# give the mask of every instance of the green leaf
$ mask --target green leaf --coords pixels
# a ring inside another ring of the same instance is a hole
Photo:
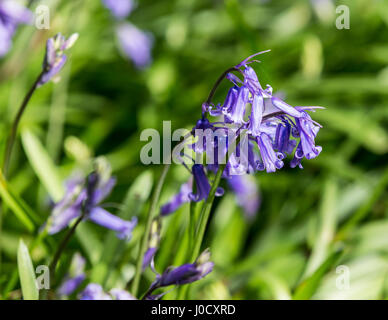
[[[314,118],[318,121],[346,134],[352,139],[356,140],[369,150],[377,154],[383,154],[388,152],[388,135],[385,129],[369,115],[359,111],[347,111],[330,108],[314,114]],[[363,124],[361,131],[360,124]]]
[[[330,246],[333,240],[336,228],[337,212],[337,201],[336,196],[338,193],[338,189],[337,184],[334,178],[328,178],[324,184],[322,201],[321,204],[320,214],[318,218],[318,227],[311,255],[307,264],[305,273],[305,277],[310,276],[327,257],[330,250]]]
[[[19,275],[21,286],[23,298],[25,300],[39,300],[39,292],[37,286],[34,268],[29,254],[28,249],[21,238],[20,240],[18,250],[17,260],[18,266]]]
[[[301,283],[299,285],[296,289],[294,294],[293,299],[298,300],[306,300],[311,298],[316,291],[326,273],[334,266],[339,259],[342,254],[342,250],[338,250],[331,254],[320,266],[313,274]]]
[[[20,222],[28,229],[26,230],[33,231],[34,229],[34,224],[28,215],[22,207],[11,193],[9,192],[7,184],[0,170],[0,195],[3,200],[8,206],[15,215]]]
[[[49,193],[52,199],[56,202],[60,200],[64,194],[64,190],[60,176],[53,162],[48,153],[37,137],[29,130],[25,129],[22,133],[22,143],[28,159],[30,163],[36,174],[48,193]]]

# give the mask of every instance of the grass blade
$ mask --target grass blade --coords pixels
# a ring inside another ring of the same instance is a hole
[[[19,204],[9,191],[7,185],[7,184],[3,176],[1,170],[0,173],[0,196],[3,200],[8,206],[18,219],[27,229],[27,230],[31,232],[34,231],[34,224],[28,215]]]
[[[333,267],[339,259],[342,254],[342,250],[338,250],[331,254],[320,266],[312,275],[301,283],[299,285],[296,289],[294,294],[293,299],[298,300],[307,300],[311,298],[315,292],[322,280],[327,271]]]
[[[20,240],[18,250],[17,260],[18,266],[19,275],[21,286],[23,298],[25,300],[39,300],[39,292],[37,286],[35,274],[32,262],[29,254],[28,249],[21,238]]]
[[[29,130],[24,130],[22,133],[22,140],[23,146],[29,161],[36,174],[48,193],[55,202],[59,201],[62,197],[64,192],[62,181],[54,164],[48,153],[42,144],[36,136]]]

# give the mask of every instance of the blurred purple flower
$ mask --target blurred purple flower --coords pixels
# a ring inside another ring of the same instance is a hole
[[[84,188],[84,179],[76,177],[71,179],[66,182],[66,188],[64,197],[55,205],[49,218],[46,225],[48,229],[48,234],[54,234],[58,232],[67,227],[70,222],[81,215],[82,206],[87,197],[86,191]]]
[[[151,63],[151,52],[153,44],[153,40],[152,36],[148,33],[142,31],[130,23],[122,23],[117,27],[116,31],[119,42],[125,56],[132,60],[137,68],[143,68],[147,66]]]
[[[57,76],[58,72],[62,69],[65,64],[67,60],[67,56],[63,52],[72,47],[78,38],[78,33],[73,34],[67,39],[59,33],[53,37],[48,39],[46,45],[46,51],[43,64],[43,73],[39,83],[39,87],[51,80],[55,82],[59,80]]]
[[[91,283],[87,285],[87,286],[82,292],[80,296],[80,300],[112,300],[112,297],[105,293],[101,285],[93,283]]]
[[[190,201],[190,197],[189,196],[192,192],[192,180],[190,177],[190,180],[186,183],[182,184],[182,185],[178,193],[171,198],[170,201],[162,206],[160,212],[161,216],[166,216],[174,212],[182,205]]]
[[[13,0],[1,0],[0,3],[0,57],[4,56],[10,49],[12,45],[12,38],[14,33],[16,29],[19,24],[29,24],[32,22],[33,16],[31,12],[26,8]]]
[[[131,221],[125,221],[118,217],[111,214],[107,211],[99,207],[94,207],[90,212],[89,219],[98,224],[106,228],[116,231],[117,237],[121,239],[130,240],[132,235],[132,232],[137,223],[137,218],[133,217]]]
[[[111,214],[101,207],[100,204],[110,193],[115,183],[115,179],[111,177],[111,169],[107,161],[102,158],[98,158],[95,163],[96,165],[96,170],[90,174],[86,179],[80,178],[70,180],[67,184],[66,192],[63,199],[55,205],[46,225],[49,234],[53,234],[58,232],[69,225],[72,220],[81,216],[84,211],[85,217],[102,226],[117,232],[117,237],[129,241],[133,230],[137,223],[137,218],[135,217],[129,222]]]
[[[210,253],[207,248],[198,258],[194,263],[189,264],[185,264],[181,266],[177,267],[171,267],[167,268],[163,274],[156,274],[156,280],[151,284],[150,288],[147,292],[145,299],[150,300],[154,300],[156,296],[152,295],[152,292],[159,288],[168,286],[173,285],[182,285],[194,282],[200,280],[212,271],[214,266],[214,262],[210,262]]]
[[[137,300],[135,297],[128,292],[124,290],[115,288],[109,291],[109,293],[113,298],[113,300]]]
[[[260,196],[257,184],[254,180],[250,175],[235,175],[230,177],[227,181],[229,185],[235,194],[238,205],[243,208],[245,215],[249,219],[253,218],[257,212],[260,206]]]
[[[86,277],[84,271],[86,261],[79,253],[75,253],[73,257],[68,274],[65,277],[65,279],[61,285],[58,290],[58,294],[61,296],[68,296],[72,294],[76,290]]]
[[[105,293],[101,285],[95,283],[91,283],[87,285],[87,286],[82,292],[80,295],[80,300],[136,300],[136,298],[134,297],[128,292],[124,290],[115,288],[109,291],[109,293]]]
[[[104,3],[105,7],[109,9],[115,18],[120,19],[124,19],[129,16],[129,15],[133,9],[134,5],[133,1],[131,0],[103,0],[103,5]]]

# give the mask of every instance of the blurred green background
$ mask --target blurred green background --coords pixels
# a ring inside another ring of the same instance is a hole
[[[51,6],[51,29],[45,31],[22,25],[16,34],[12,51],[0,61],[0,143],[3,150],[8,128],[24,95],[40,71],[46,39],[58,32],[68,35],[78,31],[80,38],[71,50],[69,62],[61,73],[61,83],[44,85],[35,93],[24,116],[10,171],[8,187],[19,203],[23,200],[42,222],[49,214],[49,200],[60,194],[60,184],[74,169],[88,166],[92,156],[106,155],[119,181],[108,202],[130,204],[126,216],[139,215],[139,225],[131,242],[121,248],[121,254],[113,258],[105,255],[113,234],[91,224],[84,223],[66,251],[67,262],[76,250],[88,258],[88,280],[103,283],[107,289],[124,284],[133,276],[136,250],[142,231],[149,190],[160,168],[140,164],[139,153],[144,143],[139,140],[141,130],[148,128],[162,129],[162,120],[171,120],[173,129],[192,127],[200,115],[201,106],[214,82],[224,70],[257,51],[271,49],[270,53],[260,56],[261,63],[253,65],[262,84],[271,84],[275,92],[281,91],[290,105],[319,105],[327,108],[312,117],[323,125],[316,141],[324,149],[317,159],[303,162],[304,170],[285,168],[271,175],[263,172],[254,175],[261,191],[262,205],[253,222],[245,219],[231,192],[217,200],[206,237],[206,245],[211,248],[215,271],[191,287],[189,298],[204,299],[388,299],[388,210],[387,205],[388,165],[388,0],[315,1],[213,0],[141,0],[128,19],[141,29],[151,31],[154,37],[153,63],[145,70],[137,70],[117,49],[112,16],[99,0],[34,1],[32,8],[41,3]],[[38,231],[28,231],[11,210],[6,210],[2,220],[1,246],[0,297],[19,299],[20,295],[16,266],[17,245],[20,237],[30,244]],[[186,205],[164,220],[161,247],[156,257],[156,268],[160,272],[169,265],[184,263],[185,235],[188,209]],[[161,195],[163,204],[189,176],[182,166],[173,166]],[[47,264],[62,234],[52,237],[31,252],[34,265]],[[335,7],[344,4],[350,8],[350,29],[337,30]],[[221,101],[229,88],[224,81],[214,100]],[[149,269],[142,283],[142,291],[153,280],[154,274]],[[349,272],[349,289],[340,285]],[[165,296],[175,299],[177,289]],[[66,262],[61,265],[62,274],[66,273]]]

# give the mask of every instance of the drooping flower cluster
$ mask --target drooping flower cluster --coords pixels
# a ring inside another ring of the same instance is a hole
[[[69,225],[72,220],[83,215],[88,219],[106,228],[116,231],[117,237],[129,241],[133,230],[137,223],[136,216],[130,221],[125,221],[118,217],[113,215],[101,207],[101,203],[110,193],[115,183],[115,179],[111,177],[111,169],[109,164],[101,157],[96,160],[95,170],[85,178],[76,178],[68,181],[65,194],[62,200],[55,205],[46,225],[49,234],[57,233]]]
[[[150,33],[141,30],[131,23],[124,21],[130,14],[134,8],[134,4],[132,0],[103,0],[103,4],[110,10],[117,23],[116,30],[116,34],[120,44],[120,46],[125,56],[132,60],[135,66],[140,69],[149,65],[152,59],[151,54],[153,43],[153,38]]]
[[[31,24],[33,16],[31,12],[20,4],[14,0],[1,0],[0,3],[0,57],[4,56],[10,49],[12,45],[12,39],[15,32],[19,24]]]
[[[322,107],[308,106],[304,107],[300,106],[294,107],[288,104],[273,94],[273,88],[269,85],[263,88],[254,70],[250,65],[253,57],[264,52],[260,52],[246,59],[231,69],[226,73],[226,77],[232,84],[223,103],[214,104],[206,101],[202,106],[202,117],[193,129],[191,134],[197,139],[191,147],[196,154],[202,154],[211,159],[205,165],[195,163],[191,169],[197,188],[196,197],[184,189],[167,204],[162,207],[162,214],[168,208],[176,208],[187,200],[186,193],[190,201],[200,201],[207,198],[210,188],[205,171],[216,172],[228,155],[228,159],[222,177],[230,180],[234,176],[254,173],[258,171],[274,172],[284,166],[284,159],[289,155],[293,156],[289,166],[293,168],[297,166],[302,168],[301,162],[303,158],[312,159],[319,155],[323,148],[315,145],[315,138],[321,126],[311,118],[308,112]],[[232,188],[240,195],[242,203],[247,204],[247,199],[241,197],[247,191],[241,189],[240,181],[231,181]],[[251,212],[257,209],[259,202],[250,197],[250,208],[246,207],[245,210]],[[207,117],[218,117],[217,121],[211,122]],[[251,187],[250,194],[258,194]],[[242,79],[231,72],[238,72]],[[223,194],[219,191],[216,195]]]
[[[222,126],[229,126],[231,130],[245,131],[248,139],[247,145],[246,162],[234,163],[232,157],[228,164],[234,169],[242,165],[242,171],[247,173],[265,170],[269,172],[274,172],[284,166],[283,159],[288,155],[294,153],[290,166],[302,168],[301,163],[302,158],[312,159],[318,156],[323,148],[315,145],[315,138],[321,126],[313,120],[307,112],[321,107],[308,106],[304,107],[293,107],[272,94],[273,89],[269,84],[263,89],[254,70],[250,65],[253,55],[236,66],[235,70],[243,76],[242,80],[233,74],[229,74],[227,78],[233,83],[223,104],[214,105],[210,103],[204,106],[204,110],[211,115],[223,117]],[[217,129],[219,122],[213,128]]]
[[[65,64],[67,60],[67,56],[64,52],[73,46],[78,38],[78,33],[72,34],[67,40],[60,32],[53,37],[48,39],[46,45],[46,51],[43,63],[43,73],[39,83],[40,86],[46,83],[51,80],[55,82],[59,80],[58,74]]]

